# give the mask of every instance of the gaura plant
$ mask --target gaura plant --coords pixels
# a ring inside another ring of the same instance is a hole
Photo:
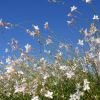
[[[73,34],[71,30],[74,29],[71,27],[76,27],[79,29],[77,30],[82,36],[83,34],[83,38],[79,39],[75,47],[72,44],[61,42],[56,38],[56,34],[55,33],[51,28],[49,24],[49,22],[45,22],[43,28],[47,31],[53,35],[51,37],[48,33],[48,37],[44,37],[38,25],[33,24],[32,27],[27,29],[19,24],[14,24],[9,22],[5,22],[2,18],[0,21],[0,29],[7,30],[15,29],[17,28],[24,29],[25,32],[35,41],[36,41],[37,45],[40,46],[40,51],[35,48],[31,46],[33,45],[29,43],[25,44],[24,49],[20,47],[19,42],[19,41],[14,38],[9,42],[9,44],[10,48],[5,48],[5,53],[7,53],[14,52],[12,53],[14,54],[4,59],[1,59],[0,64],[0,100],[100,100],[100,32],[98,24],[99,22],[99,16],[93,9],[95,8],[92,8],[94,14],[91,19],[92,21],[90,25],[89,24],[87,28],[82,27],[80,28],[76,26],[77,20],[75,19],[79,18],[75,15],[80,15],[82,14],[80,10],[79,10],[77,6],[73,5],[74,6],[71,6],[69,10],[70,10],[66,17],[68,17],[68,20],[66,22],[71,33]],[[67,1],[63,0],[48,0],[49,3],[63,4],[61,5],[66,6]],[[92,0],[82,0],[82,3],[88,4],[85,6],[92,5]],[[36,59],[32,53],[32,51],[37,51],[39,55]],[[53,46],[57,47],[56,48],[56,53],[52,52],[54,51],[49,47]],[[89,45],[87,46],[88,50],[84,49],[85,44]],[[17,56],[13,53],[17,52]],[[46,58],[42,55],[46,54]],[[66,57],[63,55],[67,54],[67,56]],[[0,31],[1,33],[4,31]]]

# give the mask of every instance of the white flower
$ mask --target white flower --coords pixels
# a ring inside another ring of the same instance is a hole
[[[34,31],[30,31],[28,28],[26,31],[29,35],[34,37],[35,36],[35,32]]]
[[[91,3],[92,0],[85,0],[86,3]]]
[[[7,64],[11,64],[12,60],[11,57],[7,57],[9,58],[6,58],[6,62]]]
[[[46,45],[48,45],[54,42],[49,38],[46,40]]]
[[[49,77],[49,74],[44,74],[43,77],[44,81],[45,80]]]
[[[46,60],[42,57],[40,60],[41,63],[45,61]]]
[[[25,91],[25,87],[15,87],[15,92],[13,93],[24,92]]]
[[[64,43],[59,43],[59,48],[63,48],[65,46]]]
[[[22,51],[21,55],[22,57],[26,56],[26,52]]]
[[[7,26],[5,26],[5,29],[11,29]]]
[[[58,68],[61,70],[66,70],[67,66],[63,66],[65,65],[61,66]]]
[[[39,29],[38,25],[33,25],[33,26],[35,30],[39,30]]]
[[[80,100],[80,96],[79,96],[75,94],[71,95],[70,94],[70,99],[68,100]]]
[[[85,36],[89,36],[90,35],[88,31],[87,30],[86,28],[84,31]]]
[[[19,86],[18,83],[17,81],[15,87],[14,85],[15,91],[14,93],[24,92],[23,93],[25,92],[26,84],[23,84]]]
[[[82,45],[84,45],[83,40],[78,39],[80,40],[78,40],[78,45],[84,46]]]
[[[70,71],[64,74],[68,77],[67,78],[71,79],[69,78],[71,78],[76,74],[72,71]]]
[[[72,6],[71,8],[71,12],[78,10],[77,9],[77,7],[76,6]]]
[[[23,75],[24,74],[23,71],[18,71],[18,75],[19,74]]]
[[[34,67],[38,67],[37,66],[36,62],[35,64],[33,64]]]
[[[67,21],[68,26],[69,25],[72,25],[74,21],[73,17],[72,19]]]
[[[39,97],[37,96],[33,96],[31,100],[39,100]]]
[[[3,80],[4,78],[4,77],[0,75],[0,80]]]
[[[34,33],[31,34],[34,34],[36,36],[40,34],[39,27],[36,25],[37,26],[33,25],[34,29]]]
[[[47,91],[47,94],[46,92],[45,97],[52,98],[53,98],[53,92]]]
[[[32,48],[31,45],[27,44],[25,45],[26,53],[30,52]]]
[[[81,88],[81,87],[80,83],[77,83],[76,86],[77,90]]]
[[[21,80],[23,82],[21,83],[26,82],[26,78],[22,78]]]
[[[95,57],[94,53],[88,53],[88,57],[92,59]],[[91,50],[94,49],[93,47]]]
[[[46,61],[43,57],[41,59],[40,57],[40,62],[45,68],[46,64]]]
[[[66,16],[71,17],[72,15],[72,13],[68,13],[68,15]]]
[[[85,91],[90,89],[89,85],[90,81],[89,83],[87,79],[84,79],[84,83],[83,90]]]
[[[44,27],[46,29],[48,29],[48,22],[45,22]]]
[[[90,26],[89,34],[90,32],[91,34],[91,35],[97,32],[98,30],[95,24],[93,22]]]
[[[83,96],[83,92],[82,92],[78,90],[77,90],[75,94],[70,95],[70,99],[68,100],[80,100],[80,96]]]
[[[62,56],[63,54],[59,49],[58,52],[58,56]]]
[[[93,20],[99,20],[99,16],[98,15],[94,15],[93,18]]]

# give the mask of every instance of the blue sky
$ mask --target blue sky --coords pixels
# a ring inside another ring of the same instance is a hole
[[[86,28],[92,20],[92,18],[94,14],[92,9],[95,8],[98,15],[100,15],[100,0],[93,0],[93,4],[92,5],[88,5],[83,2],[81,1],[83,0],[64,0],[66,1],[66,5],[48,3],[48,0],[0,0],[0,18],[1,18],[5,21],[9,22],[14,23],[14,24],[19,23],[26,28],[31,28],[31,26],[32,24],[39,25],[40,30],[42,35],[46,37],[47,37],[48,32],[44,30],[43,29],[43,23],[44,25],[45,21],[48,21],[49,23],[50,28],[55,32],[55,37],[58,41],[62,41],[70,43],[76,44],[78,39],[83,37],[77,32],[79,31],[75,30],[79,27],[83,27]],[[4,52],[3,51],[7,44],[7,42],[9,42],[11,38],[14,38],[18,40],[20,44],[20,46],[24,46],[27,43],[31,43],[33,46],[34,47],[38,49],[39,48],[36,43],[25,31],[19,28],[14,29],[10,30],[3,32],[5,33],[0,33],[0,52]],[[82,14],[77,15],[77,20],[76,18],[77,23],[75,28],[71,27],[71,32],[67,26],[67,25],[66,21],[69,20],[67,16],[67,15],[70,11],[70,6],[74,6],[73,5],[77,6],[79,10]],[[50,33],[49,33],[49,34],[53,35]]]

